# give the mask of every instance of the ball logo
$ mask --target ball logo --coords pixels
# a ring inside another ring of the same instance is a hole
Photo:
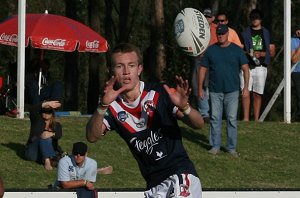
[[[179,37],[182,32],[184,32],[184,24],[183,20],[178,20],[175,24],[175,36],[178,37]]]
[[[205,31],[204,20],[202,16],[200,11],[196,10],[195,9],[195,14],[196,14],[198,21],[197,19],[199,28],[198,30],[199,32],[199,38],[204,39],[205,39]]]

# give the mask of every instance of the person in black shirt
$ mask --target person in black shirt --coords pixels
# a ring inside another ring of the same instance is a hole
[[[249,17],[251,21],[251,25],[244,30],[241,34],[245,50],[248,56],[249,61],[250,73],[249,86],[248,88],[251,93],[253,97],[253,108],[254,120],[257,121],[259,120],[260,113],[262,101],[262,97],[264,93],[264,89],[267,76],[267,67],[270,63],[271,58],[270,47],[270,33],[266,28],[262,26],[262,22],[263,16],[260,10],[255,9],[250,12]],[[242,98],[243,110],[244,117],[243,118],[244,121],[249,121],[250,117],[250,107],[251,99],[250,95]],[[241,80],[241,89],[243,89],[243,80]]]
[[[30,120],[31,124],[29,137],[26,144],[25,153],[25,157],[27,160],[34,161],[44,164],[45,169],[49,170],[53,169],[51,161],[54,161],[58,153],[63,153],[59,145],[58,146],[58,141],[62,136],[62,127],[60,123],[55,120],[55,113],[54,109],[58,108],[62,105],[57,101],[47,101],[33,106],[30,111]]]

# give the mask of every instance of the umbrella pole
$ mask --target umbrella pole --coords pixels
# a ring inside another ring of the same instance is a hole
[[[39,71],[39,77],[38,82],[39,90],[38,94],[40,95],[41,88],[41,84],[42,72],[42,68],[40,68]]]
[[[18,64],[17,75],[17,80],[18,84],[17,91],[17,113],[18,111],[17,117],[21,119],[25,118],[24,117],[24,105],[25,79],[25,24],[26,4],[26,0],[21,0],[23,1],[19,1],[18,6],[18,59],[17,66]]]
[[[40,67],[39,72],[39,77],[38,82],[39,90],[38,94],[40,95],[41,88],[42,74],[42,67]],[[42,61],[44,56],[44,50],[41,50],[40,60]]]

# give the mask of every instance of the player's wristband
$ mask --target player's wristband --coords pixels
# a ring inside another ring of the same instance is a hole
[[[191,111],[191,107],[190,106],[188,102],[185,107],[179,110],[182,112],[184,113],[182,114],[189,115]]]
[[[97,110],[97,111],[99,114],[100,115],[105,115],[107,108],[101,109],[103,108],[98,107]]]
[[[102,103],[102,102],[101,100],[98,106],[97,110],[100,115],[104,115],[106,112],[106,111],[110,104],[106,104]]]
[[[191,107],[190,106],[185,110],[184,109],[183,114],[188,115],[189,115],[191,111]]]
[[[105,104],[101,101],[100,100],[99,107],[106,108],[108,108],[110,104]]]

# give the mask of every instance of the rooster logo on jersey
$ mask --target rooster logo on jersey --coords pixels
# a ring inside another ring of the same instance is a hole
[[[147,100],[144,104],[144,109],[146,113],[147,111],[147,114],[153,113],[153,112],[156,108],[155,104],[154,104],[153,100]]]

